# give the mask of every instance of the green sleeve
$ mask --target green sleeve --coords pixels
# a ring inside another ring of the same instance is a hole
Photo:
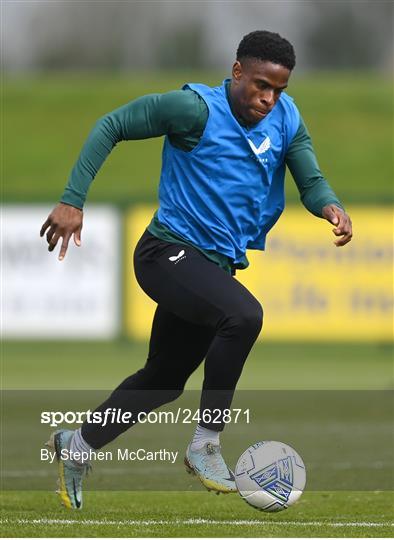
[[[208,110],[204,101],[194,92],[190,90],[180,90],[161,94],[152,94],[141,97],[107,114],[98,120],[88,137],[72,170],[61,201],[79,208],[83,207],[89,187],[103,163],[117,143],[121,141],[143,139],[168,135],[171,143],[185,151],[191,150],[198,142],[203,132],[208,116]]]
[[[285,159],[287,165],[293,177],[299,191],[301,200],[305,207],[313,214],[322,218],[322,208],[328,204],[334,204],[343,209],[343,207],[328,183],[323,176],[321,172],[315,155],[310,136],[302,118],[300,116],[300,124],[296,134],[287,151]]]

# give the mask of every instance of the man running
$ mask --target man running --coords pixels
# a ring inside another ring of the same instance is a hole
[[[283,212],[285,166],[290,169],[304,205],[311,213],[332,223],[336,246],[343,246],[352,239],[351,222],[338,199],[320,172],[307,129],[293,100],[284,93],[295,64],[293,45],[275,33],[257,30],[245,36],[239,44],[231,78],[214,88],[199,84],[186,84],[181,90],[144,96],[104,116],[95,125],[72,171],[63,196],[41,228],[41,236],[45,234],[51,252],[62,238],[59,260],[64,259],[71,236],[80,245],[84,203],[89,186],[112,149],[120,141],[165,136],[159,192],[159,208],[138,243],[134,255],[135,275],[142,289],[158,304],[153,320],[148,357],[144,367],[123,381],[96,411],[104,413],[108,408],[131,412],[135,419],[140,411],[147,412],[177,398],[182,392],[189,375],[205,360],[199,422],[193,438],[186,451],[185,463],[188,470],[196,474],[207,488],[219,492],[236,492],[234,477],[221,455],[219,436],[225,425],[221,416],[219,424],[204,420],[203,411],[228,410],[245,361],[262,327],[263,313],[261,305],[245,287],[234,278],[236,270],[248,267],[246,249],[264,250],[266,236]],[[85,422],[78,431],[59,430],[49,440],[58,454],[66,448],[74,452],[100,449],[129,428],[131,424],[96,424]],[[82,481],[89,464],[59,459],[60,497],[68,508],[80,508],[82,504]]]

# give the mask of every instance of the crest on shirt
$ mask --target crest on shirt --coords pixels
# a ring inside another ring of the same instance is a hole
[[[248,140],[250,146],[255,154],[256,155],[258,155],[263,154],[269,150],[271,146],[271,142],[269,136],[266,136],[265,138],[257,148],[254,143],[249,139]]]

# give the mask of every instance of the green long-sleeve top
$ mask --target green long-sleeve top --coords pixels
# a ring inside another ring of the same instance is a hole
[[[87,140],[71,173],[61,201],[79,208],[83,208],[89,187],[103,163],[117,143],[121,141],[143,139],[167,135],[172,145],[185,151],[190,151],[197,145],[203,133],[209,114],[207,105],[199,95],[191,90],[178,90],[162,94],[152,94],[141,97],[107,114],[97,121]],[[322,217],[322,208],[328,204],[334,204],[342,208],[341,204],[320,171],[309,134],[301,116],[297,132],[286,153],[285,160],[298,188],[302,202],[308,210],[318,217]],[[159,222],[156,213],[147,229],[153,234],[166,241],[190,245],[187,239],[183,238],[169,230],[165,225]],[[212,251],[200,250],[209,258],[231,273],[233,266],[228,257]],[[237,264],[236,268],[245,268],[249,265],[246,256],[243,262]],[[229,89],[227,83],[227,95],[231,107]]]

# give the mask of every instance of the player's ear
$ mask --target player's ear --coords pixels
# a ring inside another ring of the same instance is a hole
[[[237,82],[241,79],[242,75],[242,67],[241,63],[237,60],[234,64],[232,70],[232,76],[235,82]]]

